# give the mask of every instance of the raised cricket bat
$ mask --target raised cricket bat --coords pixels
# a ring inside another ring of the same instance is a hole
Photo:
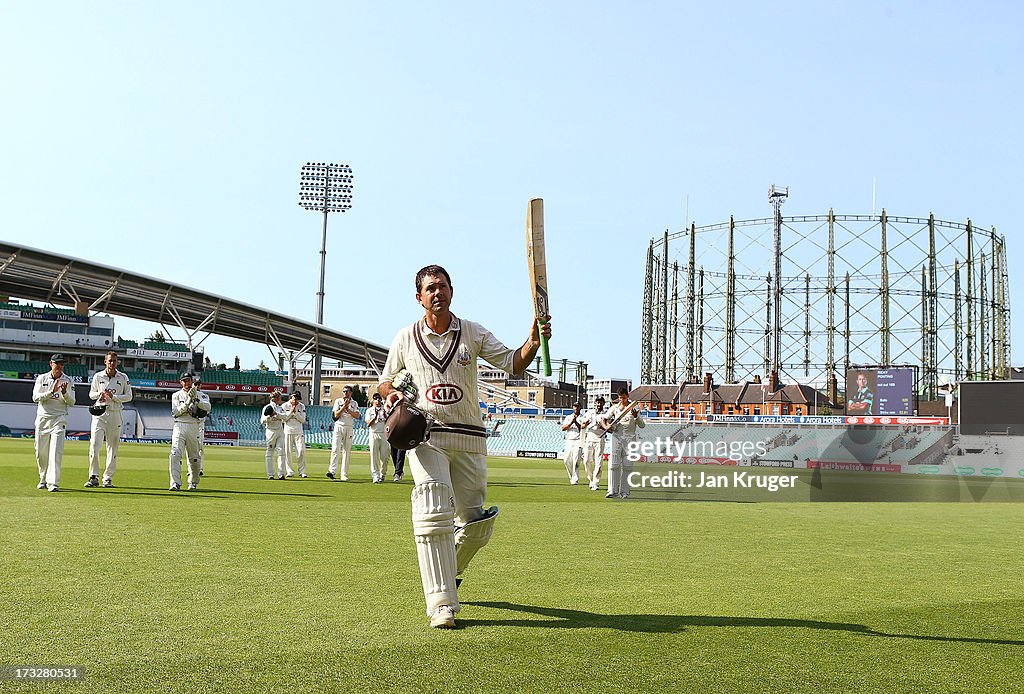
[[[549,309],[544,241],[544,223],[543,198],[530,199],[528,206],[526,240],[528,264],[536,317],[540,326],[545,323],[549,314]],[[541,334],[541,351],[545,376],[552,376],[548,339]]]
[[[640,400],[635,400],[624,410],[608,425],[608,429],[610,430],[626,416],[633,411],[636,407],[640,405]]]

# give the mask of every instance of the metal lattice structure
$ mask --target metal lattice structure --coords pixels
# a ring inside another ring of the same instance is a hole
[[[920,366],[922,397],[934,399],[939,384],[964,380],[1008,378],[1010,363],[1010,312],[1005,237],[972,224],[886,214],[852,215],[835,214],[783,217],[777,204],[774,217],[691,227],[651,239],[647,253],[641,352],[641,378],[644,383],[695,381],[709,371],[720,382],[733,382],[776,371],[783,381],[811,383],[830,390],[843,381],[849,365],[908,364]]]

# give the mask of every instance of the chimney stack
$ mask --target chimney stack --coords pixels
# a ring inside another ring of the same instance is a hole
[[[704,378],[703,382],[704,388],[703,393],[707,394],[711,392],[713,383],[712,378],[712,373],[708,372],[704,374]]]
[[[769,380],[769,392],[773,393],[777,391],[780,385],[778,376],[777,372],[773,369],[770,373]]]

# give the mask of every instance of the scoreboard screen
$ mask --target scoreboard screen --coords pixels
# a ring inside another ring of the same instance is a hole
[[[846,414],[858,416],[912,416],[914,412],[914,370],[909,368],[879,368],[849,369],[846,378]]]
[[[999,433],[1017,436],[1024,436],[1024,381],[1011,380],[1009,381],[961,381],[958,386],[959,425],[961,434],[982,435],[989,433]]]

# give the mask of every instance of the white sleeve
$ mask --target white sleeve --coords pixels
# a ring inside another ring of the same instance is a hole
[[[114,398],[117,402],[124,403],[131,401],[133,398],[133,393],[129,378],[125,375],[124,384],[124,392],[120,395],[115,395]]]
[[[478,340],[478,356],[496,368],[503,370],[510,374],[513,372],[515,350],[509,348],[496,338],[492,333],[481,326],[476,325],[480,332]]]
[[[97,372],[94,376],[91,382],[90,390],[89,395],[90,399],[97,400],[101,395],[105,389],[101,389],[99,382],[99,377],[101,372]]]
[[[76,401],[76,395],[74,386],[74,382],[69,380],[67,391],[63,396],[63,400],[67,405],[71,406],[75,405]]]
[[[180,390],[172,396],[171,409],[172,416],[176,417],[184,414],[187,409],[186,405],[187,401],[183,398],[179,396]]]
[[[33,402],[39,403],[48,398],[50,391],[44,388],[43,387],[43,377],[41,374],[36,380],[33,390],[32,398]]]
[[[379,384],[390,383],[393,377],[405,367],[403,351],[403,341],[406,330],[404,329],[399,331],[393,339],[379,380]],[[412,329],[418,329],[415,325]]]

